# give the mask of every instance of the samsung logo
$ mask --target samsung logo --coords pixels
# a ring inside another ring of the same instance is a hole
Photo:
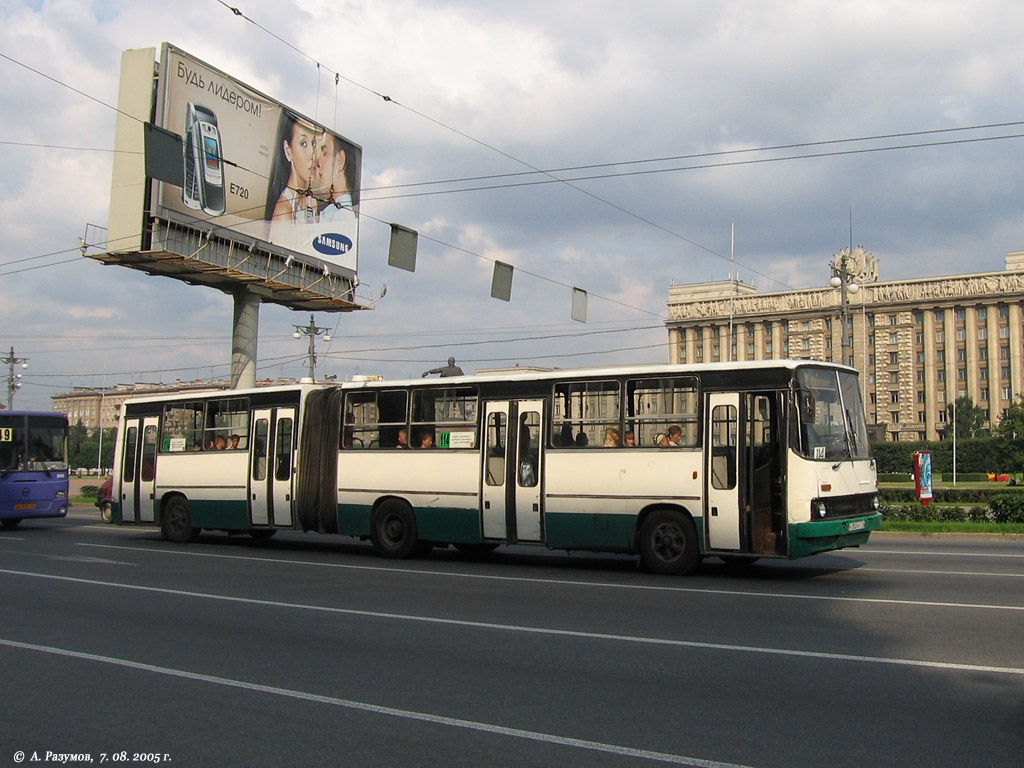
[[[317,236],[313,242],[313,246],[316,251],[324,255],[333,256],[344,254],[351,250],[353,246],[352,241],[347,237],[343,235],[334,233],[328,233]]]

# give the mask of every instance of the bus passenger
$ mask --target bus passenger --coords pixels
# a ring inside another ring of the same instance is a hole
[[[665,435],[661,436],[657,443],[658,446],[663,447],[681,447],[682,430],[679,425],[671,425]]]
[[[423,432],[420,436],[420,443],[419,448],[424,449],[434,448],[434,442],[432,433],[427,432]]]
[[[605,439],[603,445],[605,447],[618,447],[620,440],[620,433],[618,427],[608,427],[605,432]]]
[[[229,450],[239,449],[240,436],[236,434],[232,434],[229,439],[230,441],[226,448]]]
[[[397,443],[395,447],[399,449],[409,449],[407,431],[406,429],[400,429],[397,436]]]
[[[636,444],[635,439],[635,435],[633,431],[627,431],[624,436],[623,445],[626,447],[635,447]]]
[[[224,435],[219,434],[215,437],[214,444],[214,450],[225,450],[227,447],[227,440]]]

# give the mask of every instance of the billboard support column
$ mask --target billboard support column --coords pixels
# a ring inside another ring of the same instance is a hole
[[[256,387],[256,375],[258,332],[258,325],[260,297],[251,291],[246,290],[234,293],[231,370],[231,389]]]

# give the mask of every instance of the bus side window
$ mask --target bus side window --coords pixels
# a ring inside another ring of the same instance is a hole
[[[150,482],[154,480],[155,476],[155,460],[157,444],[157,427],[152,425],[146,427],[144,431],[143,442],[143,452],[140,473],[140,480],[143,482]]]
[[[278,423],[278,431],[276,439],[276,465],[275,480],[281,481],[289,479],[291,475],[292,437],[292,419],[281,419]]]
[[[125,442],[123,464],[123,474],[122,478],[124,482],[133,482],[135,478],[135,468],[138,432],[138,427],[132,426],[127,431]]]
[[[254,442],[252,450],[252,471],[254,480],[261,481],[266,479],[267,451],[267,444],[269,421],[265,418],[261,418],[256,420]]]

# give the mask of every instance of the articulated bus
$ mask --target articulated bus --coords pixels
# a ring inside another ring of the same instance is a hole
[[[755,363],[618,367],[342,384],[304,384],[129,400],[124,404],[115,452],[114,522],[159,525],[166,539],[186,543],[205,529],[267,537],[284,528],[369,539],[380,555],[402,559],[449,546],[475,554],[508,544],[634,554],[654,573],[688,573],[708,554],[739,563],[764,557],[789,559],[863,544],[880,523],[875,466],[871,457],[855,369],[807,361],[759,361]]]
[[[64,414],[49,412],[0,411],[0,523],[4,528],[13,529],[25,519],[65,517],[68,509],[69,474],[67,460],[68,421]]]

